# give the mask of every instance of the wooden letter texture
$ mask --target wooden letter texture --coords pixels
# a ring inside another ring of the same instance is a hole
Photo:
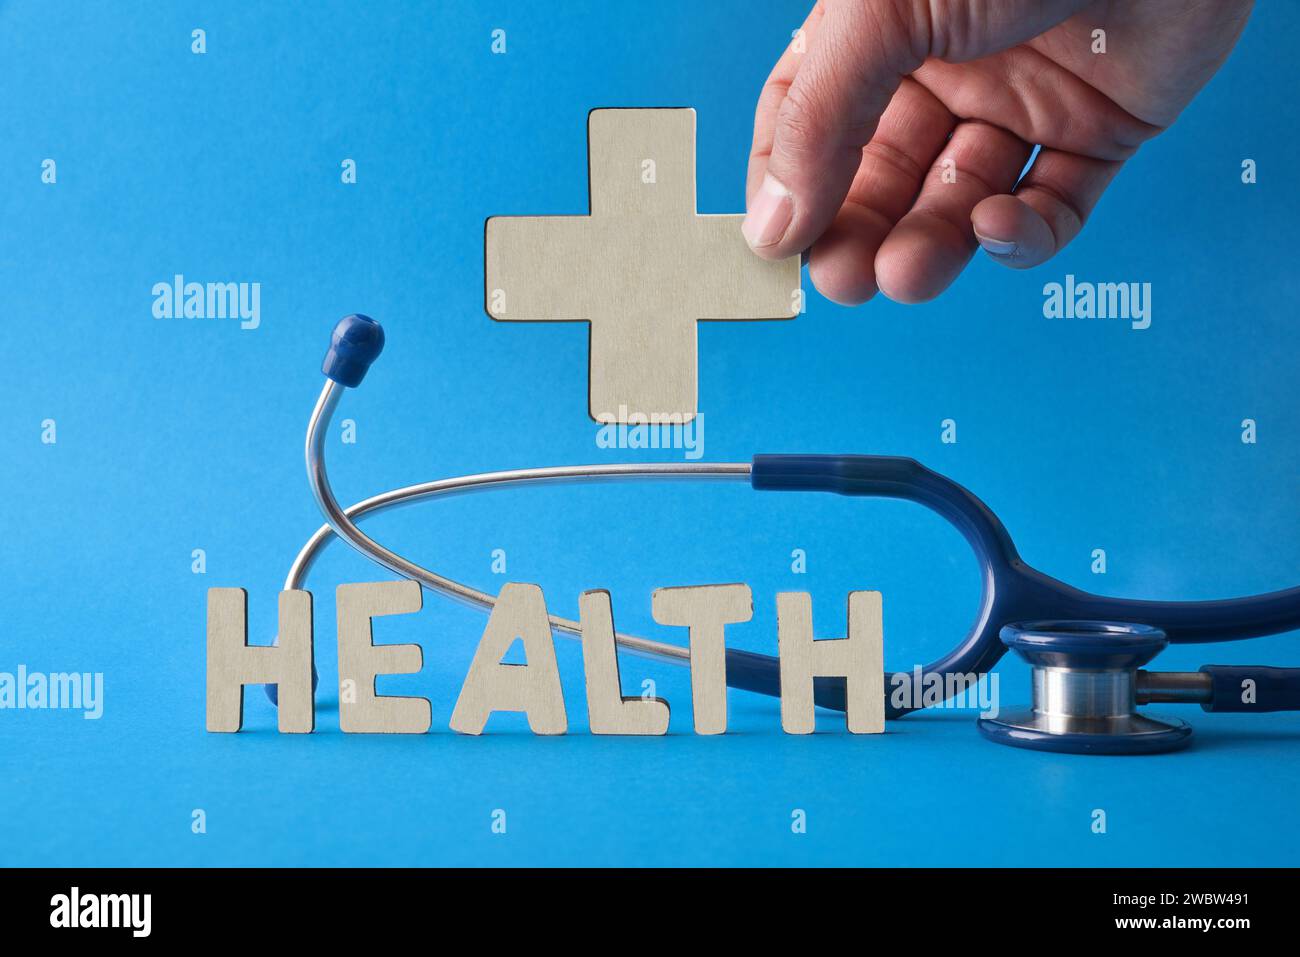
[[[431,724],[431,707],[428,699],[411,696],[377,696],[374,680],[378,674],[415,674],[422,669],[422,649],[418,644],[374,645],[371,618],[418,612],[422,606],[421,585],[411,580],[339,585],[336,594],[340,694],[339,717],[341,731],[352,733],[399,733],[422,734],[429,731]],[[352,694],[346,694],[345,683],[349,683]]]
[[[579,605],[582,643],[590,728],[592,734],[649,735],[664,735],[669,727],[670,710],[668,702],[657,697],[648,699],[623,697],[609,592],[602,590],[592,590],[582,594]]]
[[[726,732],[727,720],[725,624],[748,622],[752,617],[752,590],[745,584],[721,585],[695,586],[656,589],[652,596],[652,613],[656,622],[669,625],[688,626],[694,726],[696,734],[720,734]]]
[[[243,588],[211,588],[208,592],[207,625],[207,684],[206,727],[209,732],[238,732],[242,725],[243,693],[245,684],[276,684],[278,688],[278,729],[284,733],[310,733],[314,728],[314,705],[312,684],[313,646],[312,598],[309,592],[298,590],[279,592],[277,646],[247,646],[247,596]]]
[[[846,716],[848,730],[856,734],[884,732],[884,703],[882,597],[879,591],[854,591],[848,595],[848,638],[836,640],[814,640],[811,599],[808,593],[782,593],[777,596],[778,630],[782,728],[789,734],[807,734],[815,731],[814,676],[842,676],[846,678]]]
[[[589,323],[589,415],[600,422],[689,421],[697,412],[697,320],[791,319],[800,309],[800,256],[773,263],[758,258],[748,247],[740,231],[743,215],[701,215],[696,212],[694,109],[596,109],[588,117],[590,215],[491,217],[485,227],[486,310],[493,319],[504,321],[585,321]]]
[[[538,585],[506,583],[498,596],[452,714],[450,728],[465,734],[481,734],[492,711],[521,711],[526,713],[530,729],[536,734],[555,735],[567,733],[567,718],[551,630],[543,594]],[[525,665],[506,664],[501,660],[517,637],[522,639],[527,661]]]

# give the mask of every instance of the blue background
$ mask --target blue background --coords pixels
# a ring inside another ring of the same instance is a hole
[[[485,617],[429,596],[421,614],[377,621],[376,640],[422,644],[424,672],[381,680],[381,690],[430,697],[434,732],[414,738],[340,735],[336,693],[322,690],[314,736],[281,736],[261,692],[247,695],[245,734],[204,732],[205,589],[245,586],[253,641],[274,635],[276,594],[295,551],[320,522],[302,474],[301,440],[329,330],[339,315],[361,310],[384,321],[390,348],[338,415],[356,420],[357,444],[329,443],[335,487],[347,501],[427,478],[535,464],[680,459],[679,453],[598,449],[586,414],[586,332],[580,324],[493,324],[482,311],[482,226],[489,214],[586,213],[586,114],[592,106],[695,106],[700,212],[740,211],[753,105],[762,80],[804,12],[801,2],[299,4],[44,3],[0,3],[0,295],[6,314],[0,495],[7,503],[0,563],[0,671],[103,671],[106,703],[102,721],[60,711],[0,711],[0,862],[8,864],[1294,864],[1300,715],[1220,716],[1182,709],[1198,730],[1191,751],[1141,760],[1054,756],[994,747],[977,736],[972,712],[938,711],[891,723],[884,737],[850,737],[830,712],[812,738],[782,735],[777,701],[732,691],[727,736],[693,736],[686,671],[624,656],[628,693],[650,676],[673,705],[672,733],[663,739],[599,739],[587,734],[579,646],[557,638],[571,729],[565,738],[533,738],[519,716],[496,716],[482,739],[457,736],[446,725]],[[790,323],[702,324],[699,339],[706,461],[745,461],[756,451],[845,451],[911,455],[973,489],[1002,517],[1028,562],[1080,587],[1129,597],[1221,598],[1290,586],[1300,577],[1300,426],[1297,422],[1295,4],[1262,3],[1230,61],[1175,125],[1127,164],[1081,237],[1048,266],[1018,274],[979,257],[948,293],[930,305],[838,308],[810,291],[807,313]],[[887,663],[896,669],[932,659],[965,632],[978,598],[974,561],[959,536],[916,505],[812,495],[755,495],[740,484],[518,489],[377,517],[371,533],[443,572],[495,592],[506,579],[541,583],[553,612],[574,615],[580,590],[610,588],[618,627],[678,642],[685,636],[650,620],[654,586],[746,580],[755,590],[755,619],[728,634],[735,646],[774,651],[776,592],[811,590],[819,635],[842,635],[848,590],[883,591]],[[1082,280],[1152,282],[1153,326],[1043,319],[1042,286],[1071,272]],[[151,286],[180,272],[191,280],[261,282],[262,324],[153,319]],[[388,577],[336,543],[312,576],[322,689],[335,682],[334,586]],[[1215,662],[1300,664],[1295,633],[1233,646],[1173,648],[1158,661],[1167,670]],[[1003,706],[1029,697],[1024,666],[1002,664]],[[940,420],[958,421],[958,444],[940,444]],[[1244,157],[1258,160],[1259,184],[1239,182]],[[508,54],[490,54],[490,31],[507,29]],[[506,550],[509,576],[492,575],[491,550]],[[40,182],[43,158],[57,159],[58,185]],[[1245,417],[1258,420],[1258,445],[1239,440]],[[1095,547],[1109,555],[1104,578],[1088,569]],[[39,441],[44,418],[57,420],[57,445]],[[194,27],[207,30],[207,54],[190,53]],[[791,833],[792,808],[807,811],[807,834]],[[358,164],[356,185],[339,183],[345,157]],[[807,574],[791,573],[792,549],[807,551]],[[207,574],[191,573],[193,548],[206,549]],[[207,834],[190,833],[194,808],[207,812]],[[1090,831],[1095,808],[1108,812],[1107,834]],[[507,834],[490,832],[495,808],[507,811]]]

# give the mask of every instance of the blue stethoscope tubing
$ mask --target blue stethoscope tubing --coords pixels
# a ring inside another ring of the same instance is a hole
[[[682,466],[626,465],[553,467],[448,479],[386,492],[346,509],[335,500],[325,471],[323,433],[344,389],[357,387],[384,346],[384,334],[377,321],[354,314],[337,323],[322,369],[328,380],[311,418],[307,442],[307,466],[312,489],[327,523],[303,546],[285,588],[299,587],[318,551],[334,534],[372,560],[433,590],[489,607],[493,598],[424,569],[370,539],[354,523],[366,512],[451,491],[551,479],[670,477],[675,474],[744,478],[758,491],[820,491],[852,496],[898,498],[930,508],[956,528],[971,546],[980,567],[982,586],[979,614],[965,638],[948,653],[922,668],[919,676],[984,675],[1008,649],[999,633],[1021,621],[1123,622],[1158,629],[1173,643],[1223,642],[1300,629],[1300,586],[1254,596],[1212,601],[1171,602],[1124,599],[1095,595],[1070,586],[1025,564],[1004,526],[984,503],[962,486],[909,458],[873,455],[756,455],[751,463]],[[777,657],[729,648],[726,655],[727,685],[775,697],[780,693]],[[907,704],[896,704],[889,691],[912,683],[915,673],[886,675],[886,715],[893,719],[924,707],[921,693],[901,696]],[[619,634],[620,645],[682,663],[690,659],[686,649]],[[845,681],[836,677],[815,680],[815,702],[822,707],[845,710]],[[552,616],[552,624],[577,635],[576,623]]]
[[[1039,620],[1118,621],[1152,626],[1164,632],[1170,643],[1218,642],[1252,638],[1300,628],[1300,586],[1254,596],[1212,601],[1167,602],[1114,598],[1085,592],[1040,572],[1023,561],[1003,524],[982,501],[962,486],[909,458],[865,455],[757,455],[752,463],[751,486],[757,490],[822,491],[846,495],[896,498],[916,502],[939,514],[959,531],[971,547],[980,567],[983,586],[978,616],[966,638],[949,653],[924,667],[923,674],[985,674],[1007,650],[1000,637],[1000,630],[1009,623]],[[756,654],[752,662],[735,661],[737,672],[733,682],[732,659],[728,656],[728,684],[767,694],[779,694],[776,659]],[[844,681],[826,679],[816,703],[843,710]],[[887,705],[887,716],[896,717],[919,708]]]

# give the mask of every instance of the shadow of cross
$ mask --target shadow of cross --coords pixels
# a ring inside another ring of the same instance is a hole
[[[589,413],[595,421],[625,423],[688,422],[697,412],[697,320],[789,319],[801,310],[799,256],[772,263],[753,255],[739,230],[743,215],[699,215],[695,203],[695,111],[691,109],[596,109],[588,118],[590,215],[490,217],[485,228],[486,311],[494,319],[504,321],[584,321],[589,323]]]

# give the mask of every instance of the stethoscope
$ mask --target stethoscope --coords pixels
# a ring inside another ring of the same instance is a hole
[[[748,481],[755,490],[816,491],[911,500],[934,510],[962,533],[981,566],[982,590],[979,613],[967,636],[950,652],[917,672],[886,675],[886,716],[894,719],[932,702],[918,693],[902,697],[910,706],[895,705],[888,690],[937,676],[941,701],[951,694],[945,675],[984,675],[1010,647],[1032,666],[1032,706],[977,720],[979,729],[988,740],[1019,747],[1060,752],[1125,754],[1170,751],[1187,744],[1192,730],[1183,720],[1137,711],[1146,703],[1198,703],[1208,712],[1300,711],[1300,669],[1206,665],[1196,672],[1148,672],[1141,668],[1169,644],[1229,641],[1300,629],[1300,586],[1256,596],[1217,601],[1165,602],[1110,598],[1087,593],[1037,571],[1022,560],[1002,523],[985,504],[963,487],[909,458],[871,455],[757,455],[751,463],[678,463],[577,465],[509,470],[442,479],[385,491],[343,509],[332,492],[325,465],[324,440],[343,390],[358,386],[385,344],[381,325],[366,316],[350,315],[337,323],[322,368],[327,380],[310,417],[306,438],[306,465],[311,488],[326,521],[303,546],[289,570],[284,589],[300,589],[323,547],[336,535],[381,566],[446,596],[484,609],[494,607],[494,597],[413,563],[371,539],[355,524],[363,517],[417,501],[514,485],[652,479]],[[772,696],[780,695],[778,658],[730,648],[725,656],[727,685]],[[618,632],[616,642],[634,653],[681,664],[690,662],[688,648]],[[844,711],[844,679],[818,678],[814,698],[819,706]],[[550,615],[554,630],[581,638],[577,621]]]

